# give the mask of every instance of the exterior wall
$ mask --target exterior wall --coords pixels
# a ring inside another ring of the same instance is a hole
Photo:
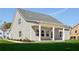
[[[30,24],[30,39],[35,41],[39,41],[39,37],[37,35],[36,37],[35,29],[37,28],[32,28],[32,24]]]
[[[22,39],[29,38],[29,27],[30,27],[28,23],[27,25],[25,21],[19,13],[20,12],[16,12],[16,14],[14,18],[13,23],[11,29],[11,39]],[[19,31],[22,31],[22,37],[19,37]],[[18,19],[21,19],[21,24],[18,24]],[[27,28],[27,26],[28,26],[28,27]],[[26,34],[26,32],[27,32],[27,33]]]
[[[11,39],[31,39],[36,41],[37,39],[38,41],[38,37],[35,36],[35,32],[32,27],[33,25],[37,25],[36,24],[27,22],[23,19],[25,18],[21,18],[23,17],[18,13],[20,12],[16,12],[16,14],[14,18],[13,23],[11,29],[10,36],[11,34]],[[19,31],[22,31],[22,37],[19,37]],[[18,19],[21,19],[21,24],[18,24]]]
[[[69,40],[70,38],[70,30],[65,30],[65,40]]]

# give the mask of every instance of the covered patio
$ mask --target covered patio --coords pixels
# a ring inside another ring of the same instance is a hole
[[[33,27],[36,33],[36,37],[37,35],[39,39],[39,41],[43,41],[46,40],[44,41],[49,40],[54,40],[52,41],[57,40],[64,40],[65,38],[65,28],[61,26],[54,24],[40,23],[42,24],[34,25],[33,24],[32,29]]]

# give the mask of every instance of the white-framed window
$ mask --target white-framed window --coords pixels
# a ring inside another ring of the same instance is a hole
[[[18,24],[21,24],[21,19],[18,19]]]
[[[19,37],[23,36],[22,35],[22,31],[19,31]]]
[[[36,29],[36,36],[39,36],[39,31],[40,30]]]
[[[36,29],[36,36],[39,36],[39,31],[40,30]],[[41,30],[41,36],[44,36],[44,30]]]
[[[46,34],[47,37],[49,37],[49,31],[47,31]]]
[[[44,36],[44,30],[41,30],[41,36]]]
[[[62,32],[60,30],[60,37],[62,37]]]

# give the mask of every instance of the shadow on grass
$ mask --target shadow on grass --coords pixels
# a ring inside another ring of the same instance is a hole
[[[73,43],[75,44],[69,43],[43,43],[45,44],[41,43],[29,43],[27,44],[0,44],[0,51],[79,51],[79,43]]]

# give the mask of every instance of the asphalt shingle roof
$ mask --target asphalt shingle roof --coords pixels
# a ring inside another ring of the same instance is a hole
[[[34,20],[39,21],[50,22],[59,24],[63,24],[62,23],[54,18],[54,17],[40,13],[31,11],[26,10],[18,8],[17,10],[19,11],[22,16],[26,19],[28,19],[32,21],[36,21]]]

